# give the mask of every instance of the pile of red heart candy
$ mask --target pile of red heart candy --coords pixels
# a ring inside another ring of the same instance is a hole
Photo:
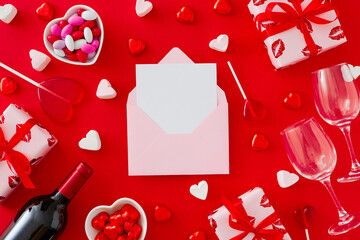
[[[91,223],[94,228],[100,231],[96,236],[94,240],[135,240],[139,239],[142,230],[141,226],[137,224],[140,217],[140,213],[132,205],[126,204],[119,210],[109,216],[109,214],[105,212],[100,212],[97,216],[93,218]]]

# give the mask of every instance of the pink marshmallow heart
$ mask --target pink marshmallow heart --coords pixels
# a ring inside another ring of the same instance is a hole
[[[13,20],[17,13],[17,10],[13,5],[9,4],[5,4],[4,6],[0,6],[0,19],[4,22],[8,24]]]
[[[39,71],[43,71],[50,62],[51,60],[51,58],[45,54],[36,50],[32,49],[29,53],[31,60],[32,66],[35,70]]]
[[[153,6],[151,2],[143,0],[137,0],[135,10],[136,8],[136,13],[139,17],[143,17],[149,13],[152,10]]]

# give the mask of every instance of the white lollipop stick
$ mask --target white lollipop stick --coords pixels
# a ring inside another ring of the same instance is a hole
[[[307,240],[310,240],[309,233],[308,229],[305,229],[306,236]]]
[[[50,90],[46,88],[39,83],[33,80],[17,71],[4,64],[0,62],[0,67],[1,67],[14,74],[23,79],[29,83],[48,92],[49,93],[68,103],[70,101],[62,97]]]
[[[247,99],[246,95],[241,85],[235,72],[229,60],[227,63],[232,73],[239,88],[244,99],[244,100],[248,100]]]

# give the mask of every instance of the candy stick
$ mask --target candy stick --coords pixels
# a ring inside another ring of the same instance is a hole
[[[300,225],[304,228],[306,237],[307,240],[310,240],[309,233],[309,228],[313,221],[315,214],[315,209],[311,206],[305,206],[304,208],[295,210],[294,213],[295,218]]]
[[[46,88],[39,83],[33,80],[17,71],[4,64],[0,62],[0,67],[1,67],[14,74],[23,79],[29,83],[33,85],[46,91],[56,97],[68,103],[70,102],[66,99],[62,97],[50,90]]]
[[[229,60],[227,63],[230,69],[237,84],[244,99],[244,100],[248,100],[247,99],[246,95],[242,87],[236,74]]]

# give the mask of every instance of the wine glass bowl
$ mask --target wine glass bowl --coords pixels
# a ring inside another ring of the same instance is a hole
[[[330,67],[318,70],[312,73],[314,101],[318,112],[322,119],[329,124],[340,128],[346,139],[351,157],[352,166],[350,172],[345,176],[337,180],[340,182],[351,182],[360,180],[360,164],[356,158],[350,135],[350,125],[354,119],[358,116],[360,109],[360,95],[358,87],[354,80],[352,73],[348,64],[344,63],[336,65]]]
[[[297,172],[304,177],[312,180],[316,180],[322,183],[327,189],[337,208],[339,216],[339,221],[334,224],[329,228],[328,233],[332,235],[337,235],[345,233],[359,226],[360,224],[360,213],[352,214],[348,214],[341,205],[331,185],[330,176],[335,167],[337,159],[336,151],[333,143],[317,121],[313,118],[303,120],[290,126],[281,132],[282,137],[286,151],[291,163]]]
[[[317,121],[313,118],[308,118],[292,125],[281,132],[285,147],[291,163],[298,173],[304,177],[311,180],[317,180],[325,178],[329,176],[335,168],[337,156],[336,151],[332,142],[328,136],[325,133]]]

